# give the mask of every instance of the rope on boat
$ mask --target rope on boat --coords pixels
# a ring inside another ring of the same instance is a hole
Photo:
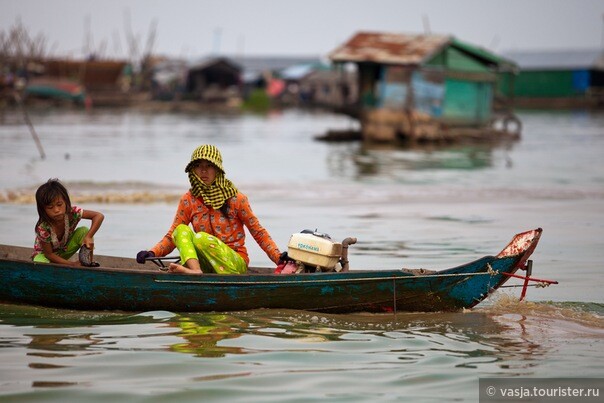
[[[463,273],[437,274],[414,276],[396,276],[363,278],[329,279],[315,279],[294,281],[297,283],[338,282],[376,281],[395,280],[414,280],[428,278],[453,277],[463,277],[487,275],[495,275],[500,273],[491,269],[491,271],[476,273]],[[216,281],[190,280],[172,280],[154,279],[155,282],[164,283],[200,284],[216,284]],[[283,280],[262,281],[228,281],[228,284],[237,285],[246,285],[255,284],[259,285],[264,284],[283,284]],[[220,282],[223,286],[226,282]]]

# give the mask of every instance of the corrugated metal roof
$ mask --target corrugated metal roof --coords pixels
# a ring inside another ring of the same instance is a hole
[[[335,62],[373,62],[387,64],[410,65],[418,65],[429,59],[452,40],[452,36],[432,35],[420,35],[385,33],[371,32],[359,32],[344,44],[329,54],[329,58]]]
[[[533,51],[509,51],[503,53],[505,57],[514,61],[518,64],[521,70],[537,70],[541,69],[545,70],[562,69],[584,69],[597,68],[602,69],[604,66],[602,65],[603,51],[599,49],[575,49],[573,50]]]

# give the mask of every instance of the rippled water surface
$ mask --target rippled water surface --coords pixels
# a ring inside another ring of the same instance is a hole
[[[29,112],[47,157],[42,160],[19,114],[7,112],[0,119],[0,243],[31,247],[36,211],[31,199],[36,187],[50,177],[58,177],[68,186],[77,205],[105,212],[106,219],[96,238],[97,253],[130,256],[158,241],[170,225],[179,195],[188,187],[183,170],[194,147],[212,142],[221,148],[228,177],[248,196],[257,215],[282,249],[292,233],[305,228],[318,229],[337,239],[355,235],[360,241],[349,250],[352,268],[384,269],[405,267],[448,268],[498,251],[518,232],[541,226],[545,231],[534,255],[534,276],[558,280],[561,284],[544,289],[529,289],[527,302],[517,302],[518,289],[505,289],[470,312],[381,315],[326,315],[309,312],[264,310],[248,312],[191,314],[172,312],[83,312],[0,304],[0,395],[3,401],[286,401],[478,401],[478,377],[567,377],[571,367],[574,376],[600,377],[604,368],[603,280],[604,231],[604,114],[580,112],[522,112],[523,140],[510,144],[408,148],[314,141],[327,130],[357,127],[348,118],[324,113],[289,111],[267,115],[152,114],[132,111],[45,111]],[[248,236],[252,265],[269,265],[268,259]]]

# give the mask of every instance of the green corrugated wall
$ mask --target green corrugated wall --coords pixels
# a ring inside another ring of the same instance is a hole
[[[522,72],[515,78],[515,96],[552,97],[572,96],[576,94],[573,86],[572,71],[541,71],[539,72]]]
[[[492,87],[491,83],[462,81],[460,80],[446,79],[443,117],[448,120],[466,123],[482,124],[487,122],[491,116],[492,94]]]
[[[571,71],[550,70],[552,71],[523,71],[513,78],[514,92],[514,97],[532,97],[539,98],[570,97],[581,96],[584,94],[576,87],[575,78],[575,72]],[[498,87],[505,95],[510,95],[509,84],[511,78],[509,74],[506,74],[501,77]]]
[[[442,118],[454,122],[470,124],[484,124],[490,119],[493,93],[492,82],[480,79],[466,80],[447,78],[445,82],[445,92],[443,104]],[[437,55],[427,64],[431,66],[444,66],[447,70],[466,73],[481,73],[485,74],[492,73],[488,66],[468,56],[464,53],[450,46],[443,52]]]

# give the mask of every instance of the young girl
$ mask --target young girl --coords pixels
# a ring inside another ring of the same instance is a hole
[[[232,182],[225,177],[221,154],[217,147],[207,144],[195,149],[185,169],[192,187],[181,198],[171,227],[165,236],[152,249],[140,251],[137,255],[137,262],[144,263],[146,258],[157,256],[165,256],[178,247],[182,264],[170,263],[169,272],[197,274],[204,272],[212,272],[220,274],[238,274],[246,272],[249,259],[245,241],[244,226],[248,229],[253,238],[273,262],[278,263],[281,255],[277,246],[266,229],[262,226],[252,210],[247,197],[236,188]]]
[[[93,237],[100,227],[105,215],[95,211],[87,210],[72,205],[67,190],[57,179],[50,179],[36,190],[36,201],[39,218],[35,227],[36,238],[32,258],[35,262],[56,263],[77,266],[81,265],[79,261],[68,261],[84,244],[91,252],[94,247]],[[91,220],[91,227],[76,227],[82,218]]]

